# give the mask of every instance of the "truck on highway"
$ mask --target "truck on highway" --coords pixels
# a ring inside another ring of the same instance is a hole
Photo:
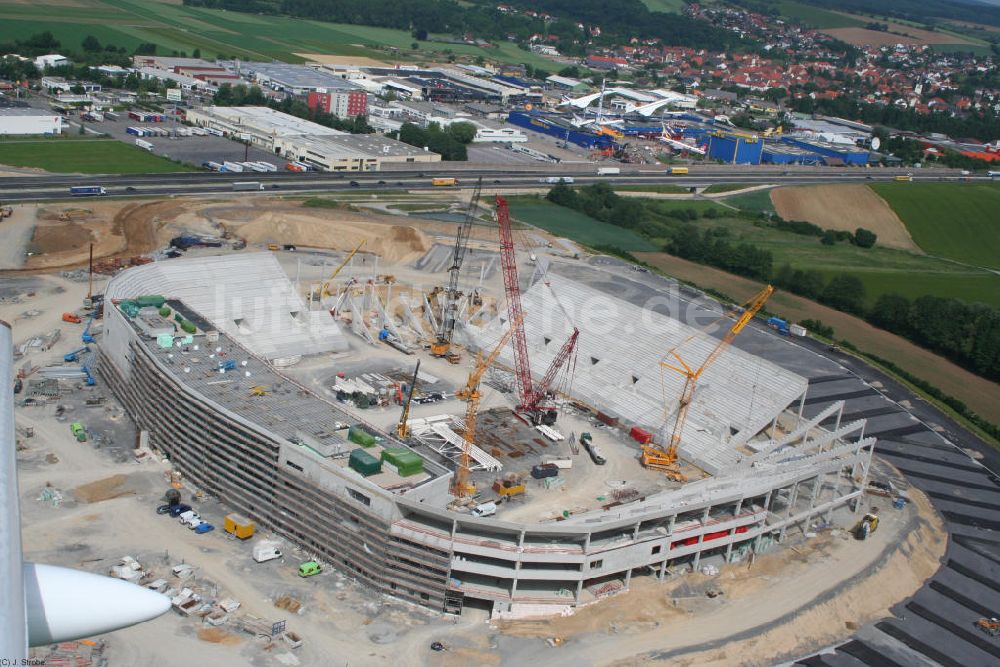
[[[454,178],[432,178],[432,186],[454,186],[459,183],[458,179]]]
[[[99,196],[106,195],[107,193],[106,189],[101,186],[70,186],[70,194],[73,196]]]
[[[152,152],[155,146],[151,143],[141,139],[136,139],[134,144],[138,147],[148,151]]]
[[[790,334],[789,326],[786,320],[781,318],[772,316],[767,321],[767,325],[778,332],[781,335],[786,336]]]
[[[910,173],[905,175],[898,175],[894,177],[894,181],[903,182],[911,182],[913,179],[913,177]]]
[[[991,177],[992,178],[1000,178],[1000,171],[996,171],[990,170],[992,171],[987,171],[987,176]]]
[[[597,170],[597,175],[600,176],[616,175],[620,175],[621,171],[619,167],[599,167]]]
[[[574,178],[566,176],[558,177],[560,176],[550,176],[540,180],[540,183],[549,184],[557,184],[561,182],[567,184],[574,184]]]
[[[233,191],[261,191],[265,189],[262,183],[258,182],[233,182]]]
[[[686,175],[690,172],[688,167],[671,167],[666,171],[670,175]]]

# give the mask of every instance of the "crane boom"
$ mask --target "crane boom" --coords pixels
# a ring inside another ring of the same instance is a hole
[[[365,239],[362,240],[342,261],[336,268],[331,275],[322,286],[320,292],[320,300],[330,295],[329,288],[330,284],[365,243]]]
[[[446,356],[450,349],[454,331],[458,308],[459,296],[458,284],[461,269],[468,246],[468,241],[481,194],[482,178],[480,176],[475,187],[463,222],[458,228],[452,255],[452,262],[449,268],[449,285],[442,308],[440,323],[435,342],[431,345],[431,353],[436,356]]]
[[[418,358],[407,397],[404,404],[400,419],[397,425],[397,436],[402,439],[408,438],[409,433],[409,428],[407,423],[414,394],[417,382],[420,363]]]
[[[508,317],[514,332],[512,337],[515,366],[516,383],[521,407],[533,404],[534,394],[531,377],[530,364],[525,333],[523,327],[523,319],[511,222],[507,202],[502,196],[496,195],[496,211],[499,230],[501,257],[501,264],[508,309]]]
[[[678,361],[679,366],[665,361],[662,365],[685,375],[685,384],[682,392],[669,446],[665,453],[676,461],[676,453],[697,382],[705,370],[711,366],[714,362],[761,309],[774,291],[774,286],[768,285],[750,300],[745,307],[744,311],[698,368],[694,370],[682,360],[676,348],[669,353]]]
[[[486,370],[495,362],[501,351],[507,344],[523,320],[523,313],[518,320],[514,321],[498,342],[490,354],[484,359],[480,351],[475,367],[470,373],[465,386],[456,393],[457,397],[467,401],[465,420],[465,427],[462,435],[463,441],[461,456],[452,484],[452,493],[457,497],[464,497],[474,492],[474,487],[470,487],[468,480],[470,464],[470,449],[475,440],[478,407],[481,396],[479,389],[479,383]]]

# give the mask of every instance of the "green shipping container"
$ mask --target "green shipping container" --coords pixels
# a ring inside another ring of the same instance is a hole
[[[378,443],[378,439],[374,436],[358,426],[351,426],[348,433],[349,440],[364,447],[371,447]]]
[[[382,462],[361,448],[352,450],[349,459],[349,467],[365,477],[381,472]]]
[[[129,300],[124,300],[119,303],[119,307],[122,313],[131,319],[135,317],[139,313],[140,308],[136,302]]]
[[[197,328],[191,321],[183,320],[179,323],[182,330],[190,334],[196,333]]]
[[[171,309],[167,307],[164,307],[159,310],[159,314],[160,316],[165,318],[169,317],[171,313]]]
[[[393,448],[391,449],[384,449],[381,456],[383,461],[395,467],[400,476],[405,477],[423,473],[423,459],[418,455],[410,450],[403,448]]]
[[[161,308],[164,304],[166,300],[164,296],[160,295],[143,295],[135,298],[135,302],[141,307],[150,307]]]

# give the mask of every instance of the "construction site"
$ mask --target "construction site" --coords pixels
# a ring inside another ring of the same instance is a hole
[[[895,488],[872,497],[872,480],[899,476],[872,458],[876,442],[841,400],[826,400],[799,370],[755,354],[770,336],[753,325],[773,291],[769,286],[745,305],[687,300],[671,283],[512,222],[504,197],[477,191],[437,219],[322,211],[330,227],[316,229],[312,246],[306,220],[283,215],[276,204],[202,203],[180,215],[161,209],[152,232],[121,225],[130,242],[118,245],[118,257],[83,260],[100,270],[65,273],[53,292],[47,276],[21,275],[11,289],[64,312],[58,330],[32,324],[32,335],[18,342],[24,423],[48,434],[49,411],[71,426],[64,439],[96,444],[106,477],[91,501],[78,486],[70,503],[67,481],[53,484],[37,441],[22,433],[31,467],[32,499],[47,508],[90,502],[144,502],[142,512],[192,503],[197,509],[183,552],[210,559],[194,529],[235,513],[250,526],[249,543],[269,538],[293,575],[274,595],[335,613],[336,604],[306,584],[351,585],[354,611],[366,609],[366,595],[419,620],[413,641],[440,638],[441,664],[480,662],[491,652],[475,625],[486,617],[505,642],[531,637],[557,648],[574,633],[609,629],[588,614],[612,614],[646,633],[648,604],[625,612],[615,600],[675,600],[655,615],[654,627],[681,608],[692,618],[718,611],[716,598],[729,588],[730,602],[742,604],[736,572],[754,567],[770,581],[787,565],[791,582],[844,557],[859,567],[922,532],[921,549],[941,549],[926,503]],[[173,594],[182,618],[202,618],[220,651],[247,632],[310,656],[310,622],[288,620],[295,630],[239,614],[216,582],[174,586],[168,572],[179,564],[167,556],[158,575],[137,560],[157,562],[156,547],[138,541],[127,560],[105,551],[95,560],[116,562],[120,573]],[[276,590],[281,575],[238,542],[219,546],[242,564],[245,590]],[[892,603],[891,588],[857,611],[860,620]],[[139,464],[141,471],[108,483],[116,467]],[[753,584],[744,589],[747,605],[769,594]],[[144,253],[130,258],[133,238],[146,233]],[[817,643],[838,635],[825,627]],[[778,563],[808,553],[798,565]]]

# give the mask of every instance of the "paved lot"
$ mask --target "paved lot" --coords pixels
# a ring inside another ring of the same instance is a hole
[[[809,417],[836,400],[845,400],[844,421],[867,418],[865,434],[878,437],[877,454],[897,467],[910,485],[926,493],[944,521],[950,537],[945,563],[932,579],[911,598],[892,608],[893,616],[861,628],[850,641],[795,663],[801,665],[834,667],[936,665],[947,667],[974,667],[1000,664],[1000,643],[973,627],[979,618],[999,615],[1000,603],[1000,485],[998,454],[887,376],[850,357],[829,352],[817,342],[782,338],[756,322],[737,339],[736,345],[810,379],[804,414]],[[621,279],[613,282],[583,265],[564,265],[554,269],[599,288],[614,285],[617,295],[639,304],[658,290],[671,290],[671,281],[654,275],[631,271],[626,263],[608,257],[591,260],[619,274]],[[700,327],[719,314],[715,304],[683,287],[673,308],[689,323]],[[910,410],[901,406],[899,401],[910,401]]]

